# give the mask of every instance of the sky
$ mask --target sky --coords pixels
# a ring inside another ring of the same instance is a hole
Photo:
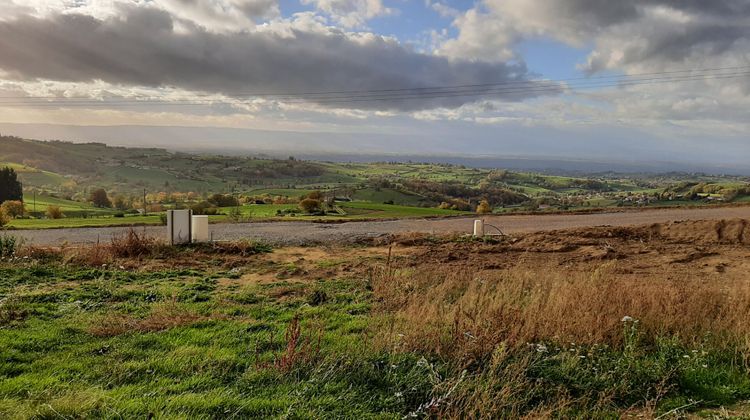
[[[428,0],[0,0],[0,132],[5,134],[187,149],[356,153],[544,157],[622,161],[663,161],[738,166],[750,166],[750,0],[482,0],[470,1]]]

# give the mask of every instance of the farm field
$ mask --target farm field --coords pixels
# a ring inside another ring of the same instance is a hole
[[[160,217],[137,215],[145,208],[151,216],[172,208],[194,208],[211,215],[211,222],[279,220],[290,221],[337,221],[456,216],[477,213],[482,204],[483,211],[496,214],[536,212],[542,213],[604,211],[617,208],[680,207],[705,207],[721,204],[750,202],[750,180],[746,177],[680,173],[660,174],[570,174],[509,171],[498,168],[475,168],[458,165],[407,162],[341,163],[249,156],[225,156],[176,153],[161,149],[112,147],[96,143],[79,144],[25,140],[12,137],[0,137],[0,167],[8,166],[18,171],[18,177],[24,188],[24,200],[28,217],[18,217],[7,225],[12,229],[145,225],[162,224]],[[299,202],[311,196],[317,197],[318,205],[310,210],[299,209]],[[108,199],[97,207],[92,204],[92,193],[103,190]],[[51,206],[59,208],[65,217],[50,220],[46,212]],[[243,203],[239,208],[227,207],[232,203]]]
[[[253,204],[239,206],[239,219],[234,220],[229,215],[235,208],[231,207],[219,208],[222,214],[209,216],[210,223],[259,221],[268,220],[296,220],[300,221],[311,220],[338,221],[372,219],[383,219],[456,216],[466,215],[472,213],[449,210],[359,202],[340,203],[346,214],[340,215],[334,213],[323,216],[315,215],[306,215],[298,213],[294,215],[279,216],[278,211],[296,210],[298,206],[294,204],[283,204],[277,205],[271,204],[257,205]],[[111,211],[103,211],[92,208],[91,215],[85,218],[79,217],[67,217],[59,219],[14,219],[7,226],[11,229],[49,229],[56,228],[126,226],[158,225],[163,224],[162,217],[157,214],[145,215],[126,215],[122,217],[114,217]],[[82,211],[80,207],[69,205],[68,210]],[[50,200],[46,204],[51,204],[58,201]]]
[[[269,417],[324,418],[349,416],[387,418],[472,416],[477,417],[621,417],[748,415],[750,388],[747,341],[750,294],[746,286],[750,248],[750,222],[738,219],[516,234],[503,238],[481,240],[413,234],[366,240],[351,246],[275,247],[247,241],[170,248],[136,234],[94,247],[20,247],[12,257],[0,260],[0,414],[1,418],[78,417],[147,417],[151,412],[167,418],[202,417]]]

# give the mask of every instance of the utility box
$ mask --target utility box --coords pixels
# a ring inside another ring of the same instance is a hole
[[[186,244],[191,243],[192,235],[192,210],[167,210],[167,234],[170,245]]]
[[[476,237],[481,237],[485,236],[484,229],[484,224],[482,220],[475,220],[474,223],[473,236]]]
[[[199,242],[209,242],[209,225],[208,216],[204,215],[192,215],[192,224],[191,228],[192,234],[192,242],[196,243]]]

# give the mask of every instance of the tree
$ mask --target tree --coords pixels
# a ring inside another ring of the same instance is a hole
[[[10,200],[2,203],[0,207],[8,217],[12,218],[16,218],[24,215],[25,211],[23,202],[15,200]]]
[[[50,219],[61,219],[64,215],[59,206],[48,206],[46,212],[47,217]]]
[[[227,194],[214,194],[207,200],[212,204],[218,207],[227,207],[238,206],[239,202],[234,196]]]
[[[316,190],[314,191],[313,191],[307,195],[307,198],[314,200],[320,200],[323,198],[323,194],[320,191]]]
[[[123,195],[120,195],[116,196],[113,202],[114,207],[119,210],[125,210],[128,208],[128,204],[126,199]]]
[[[482,200],[478,206],[477,207],[476,212],[479,214],[487,214],[492,212],[492,209],[490,205],[487,200]]]
[[[0,170],[0,203],[10,200],[22,201],[23,199],[22,185],[17,178],[17,174],[13,168],[5,167]]]
[[[105,208],[109,208],[113,206],[105,190],[101,188],[91,191],[90,200],[96,207]]]
[[[299,203],[299,207],[303,212],[309,214],[321,210],[321,201],[314,199],[308,198],[303,200]]]

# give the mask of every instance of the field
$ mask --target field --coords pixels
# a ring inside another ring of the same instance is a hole
[[[198,205],[216,194],[230,194],[245,203],[265,202],[267,204],[241,206],[239,214],[228,208],[216,209],[221,214],[211,218],[212,222],[246,220],[324,220],[335,221],[446,216],[474,213],[485,200],[493,213],[587,211],[625,207],[687,207],[749,202],[750,184],[748,177],[680,173],[662,174],[576,174],[509,171],[501,168],[475,168],[458,165],[406,162],[340,163],[268,158],[263,156],[225,156],[176,153],[162,149],[112,147],[96,143],[81,144],[34,141],[0,136],[0,165],[15,168],[24,187],[24,201],[34,218],[11,221],[10,228],[39,228],[139,225],[161,223],[159,218],[134,216],[137,211],[151,204],[154,215],[157,210]],[[329,199],[338,198],[340,202],[326,215],[305,215],[295,212],[297,202],[314,192]],[[120,211],[108,208],[96,208],[89,203],[92,190],[105,189],[111,201],[119,200]],[[59,206],[65,215],[65,219],[46,220],[45,212],[50,205]],[[125,212],[129,217],[113,217]]]
[[[174,249],[132,234],[96,247],[19,248],[15,256],[0,260],[0,418],[84,417],[238,418],[259,416],[293,418],[369,417],[602,418],[748,415],[750,354],[749,221],[735,220],[651,224],[643,227],[584,229],[524,234],[484,240],[411,234],[367,241],[350,247],[268,247],[258,243],[228,242]]]
[[[229,215],[236,209],[231,207],[218,208],[221,214],[208,216],[210,223],[259,221],[270,220],[323,220],[332,221],[432,217],[458,216],[472,213],[440,209],[380,204],[364,202],[347,202],[340,205],[345,214],[332,213],[324,216],[299,214],[280,216],[279,211],[298,210],[297,204],[267,204],[261,205],[251,204],[239,206],[239,219],[233,219]],[[159,214],[141,215],[124,215],[124,217],[114,217],[115,212],[109,209],[101,209],[82,203],[48,197],[37,199],[37,211],[44,211],[48,205],[58,205],[64,213],[72,215],[59,219],[38,218],[14,219],[7,226],[12,229],[36,229],[129,226],[156,225],[163,224],[162,218]],[[86,212],[86,217],[75,217]]]

